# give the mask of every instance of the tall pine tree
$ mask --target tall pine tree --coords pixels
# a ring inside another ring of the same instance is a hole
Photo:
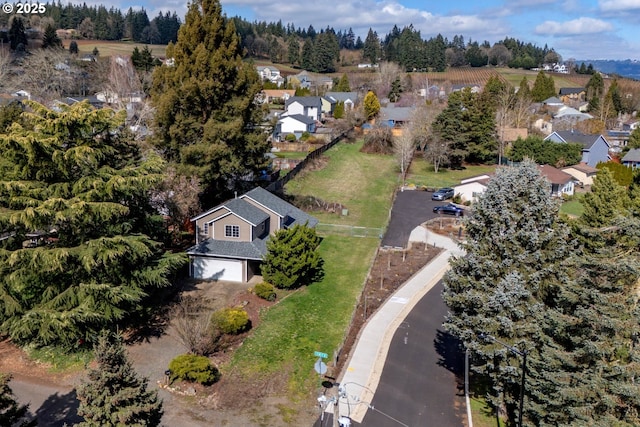
[[[183,255],[166,253],[159,240],[164,237],[161,220],[150,207],[150,188],[162,178],[164,163],[155,154],[142,152],[125,137],[124,111],[118,114],[109,109],[94,110],[88,103],[78,103],[55,112],[28,100],[29,112],[24,113],[21,121],[12,125],[0,138],[0,230],[6,237],[0,244],[0,330],[20,344],[75,346],[80,342],[94,342],[99,330],[127,325],[131,318],[142,313],[151,296],[161,288],[170,286],[169,278],[185,261]]]
[[[169,161],[181,166],[183,173],[197,176],[203,185],[207,206],[232,194],[234,189],[241,189],[246,178],[266,167],[268,162],[264,154],[269,150],[269,144],[264,134],[257,125],[262,120],[260,107],[253,101],[261,89],[261,82],[253,65],[242,61],[242,50],[233,22],[224,16],[219,0],[198,0],[191,3],[184,22],[179,31],[177,43],[167,48],[167,57],[173,58],[175,65],[158,67],[154,72],[151,93],[153,103],[156,109],[155,122],[155,145]]]
[[[90,370],[88,377],[89,381],[80,385],[77,390],[77,395],[80,402],[77,414],[84,418],[84,422],[77,424],[78,427],[114,427],[127,426],[152,427],[160,425],[161,418],[163,414],[162,403],[158,398],[156,390],[148,390],[148,379],[138,377],[126,355],[121,337],[110,334],[101,334],[95,348],[97,367]]]
[[[477,371],[493,385],[493,402],[496,407],[506,406],[508,415],[515,420],[520,389],[520,360],[512,355],[509,350],[491,340],[483,340],[480,334],[488,334],[503,342],[536,355],[541,333],[541,319],[546,301],[553,296],[565,276],[563,261],[570,252],[567,242],[568,228],[558,223],[558,204],[551,199],[549,182],[540,175],[537,165],[530,161],[525,161],[520,166],[500,168],[489,183],[485,192],[474,205],[473,213],[466,221],[467,240],[461,245],[467,254],[451,261],[451,270],[445,275],[443,297],[449,309],[449,314],[445,322],[446,329],[474,352]]]

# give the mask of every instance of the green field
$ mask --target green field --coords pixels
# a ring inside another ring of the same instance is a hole
[[[379,228],[385,227],[389,216],[394,188],[399,185],[398,173],[399,169],[393,156],[370,154],[364,154],[359,151],[364,142],[360,141],[353,144],[340,143],[325,153],[328,160],[326,166],[312,172],[304,172],[286,185],[285,190],[287,194],[300,196],[311,195],[321,199],[326,202],[339,203],[345,206],[349,214],[344,216],[339,213],[313,213],[323,223]]]
[[[460,184],[460,180],[484,174],[490,174],[495,171],[496,165],[469,165],[460,170],[452,170],[440,168],[438,172],[434,172],[433,166],[421,156],[416,155],[413,160],[408,172],[406,180],[407,185],[414,185],[417,187],[438,188],[445,187],[451,187]]]
[[[136,46],[140,49],[146,46],[151,50],[153,56],[163,58],[165,58],[167,45],[147,45],[139,43],[124,41],[83,40],[76,40],[79,50],[79,55],[88,54],[92,53],[93,49],[97,48],[101,57],[106,57],[115,55],[130,56]],[[65,39],[63,43],[65,49],[69,49],[69,44],[73,40]]]

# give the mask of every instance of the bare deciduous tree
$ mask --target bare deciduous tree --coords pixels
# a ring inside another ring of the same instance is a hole
[[[142,87],[136,71],[130,59],[122,56],[112,56],[111,58],[108,79],[104,87],[104,92],[108,102],[115,109],[122,109],[126,108],[128,104],[132,103],[132,97],[140,94]]]
[[[199,355],[207,355],[215,352],[217,337],[210,326],[210,314],[204,305],[201,299],[187,296],[182,298],[179,303],[174,306],[171,311],[172,325],[176,337],[185,348],[191,353]]]
[[[400,169],[402,181],[402,186],[404,187],[405,180],[407,171],[409,167],[415,151],[416,147],[413,135],[409,127],[403,129],[402,134],[393,139],[393,150]]]
[[[404,74],[401,68],[397,63],[391,62],[381,62],[379,65],[375,83],[374,91],[379,97],[384,96],[390,92],[393,81]]]
[[[74,81],[74,75],[70,65],[66,64],[66,56],[64,51],[52,50],[37,50],[22,60],[21,72],[17,77],[18,85],[46,103],[59,98],[64,94],[69,93]]]
[[[188,177],[179,173],[172,167],[168,167],[165,172],[163,180],[155,191],[152,197],[152,202],[154,207],[169,218],[169,225],[173,233],[174,238],[178,237],[180,231],[186,221],[199,211],[199,195],[201,191],[201,187],[199,181],[196,177]]]
[[[11,64],[12,60],[11,53],[7,50],[2,49],[0,52],[0,87],[5,88],[11,86],[8,84],[8,79],[10,75],[11,71]]]
[[[420,150],[424,150],[426,146],[431,139],[433,134],[431,126],[433,121],[438,114],[442,112],[443,106],[439,104],[434,104],[428,105],[423,102],[417,106],[412,115],[410,125],[410,131],[413,136],[416,145]]]
[[[426,147],[424,153],[425,159],[431,162],[434,168],[434,172],[437,173],[442,165],[448,162],[451,151],[450,142],[443,139],[439,139],[433,138],[430,142]]]

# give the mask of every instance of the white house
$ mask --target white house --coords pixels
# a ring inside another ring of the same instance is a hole
[[[305,132],[314,133],[316,122],[310,117],[298,114],[284,116],[278,120],[276,127],[276,134],[279,135],[292,133],[297,135]]]
[[[268,66],[257,66],[256,68],[259,75],[262,80],[277,84],[279,88],[284,82],[284,78],[281,75],[279,70],[277,68]]]
[[[321,97],[317,96],[302,97],[295,96],[286,100],[285,105],[286,115],[295,115],[297,114],[307,116],[317,121],[321,121],[322,107],[322,102]]]

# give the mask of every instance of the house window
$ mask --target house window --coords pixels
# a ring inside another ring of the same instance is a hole
[[[240,229],[238,225],[225,225],[225,237],[228,237],[239,238],[240,233]]]
[[[204,223],[203,228],[203,232],[205,236],[208,236],[209,226],[209,224],[208,223]]]

